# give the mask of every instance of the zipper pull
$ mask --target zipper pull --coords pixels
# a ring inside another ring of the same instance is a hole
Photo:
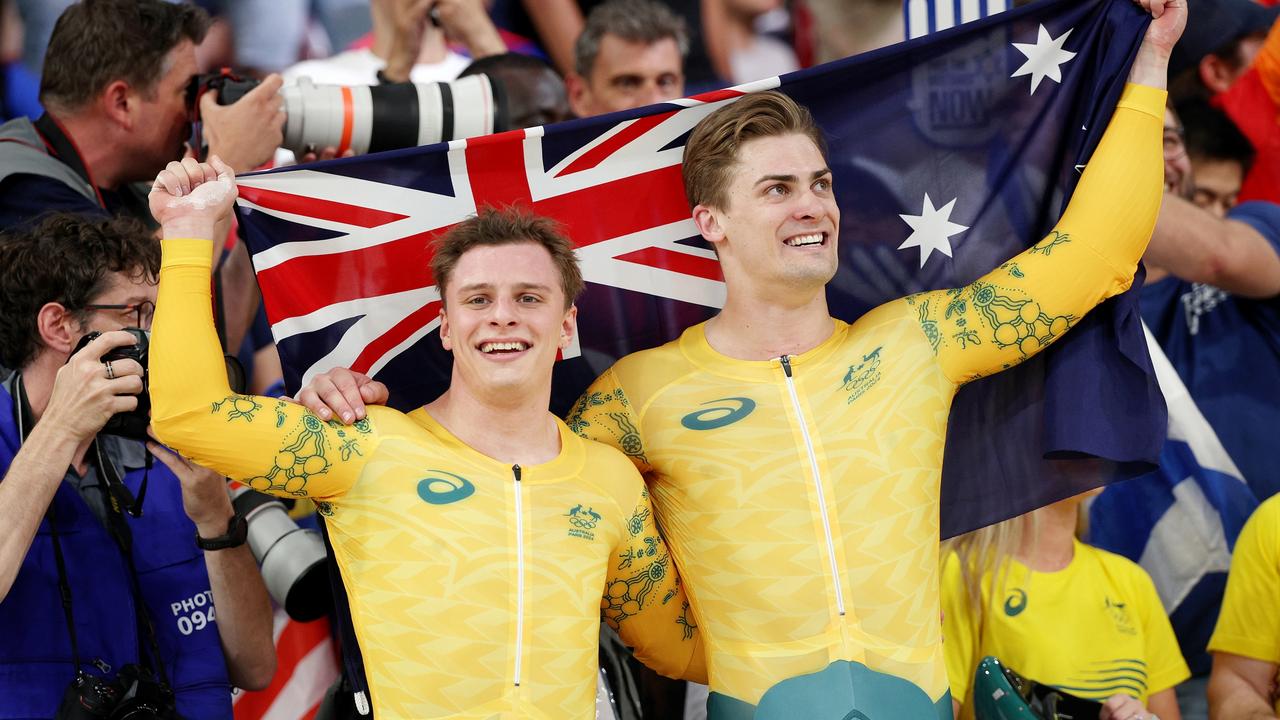
[[[792,371],[790,363],[790,357],[787,355],[782,355],[780,358],[781,365],[787,378],[792,378]]]
[[[512,467],[515,482],[519,483],[522,478],[522,470],[520,465],[514,464]]]
[[[358,713],[363,716],[368,716],[370,713],[370,707],[365,691],[358,691],[354,693],[354,702]]]

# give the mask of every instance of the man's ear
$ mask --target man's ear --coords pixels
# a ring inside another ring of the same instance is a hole
[[[703,204],[699,204],[693,208],[692,214],[694,222],[703,238],[714,245],[724,242],[726,235],[722,219],[723,215],[719,210]]]
[[[136,122],[133,116],[133,105],[137,102],[132,86],[123,80],[115,80],[107,85],[100,95],[98,101],[99,107],[104,116],[108,118],[126,130],[131,130]]]
[[[571,344],[577,332],[576,317],[578,311],[576,305],[572,305],[566,312],[562,321],[562,326],[561,333],[558,344],[559,349],[563,350]]]
[[[53,352],[68,356],[83,334],[80,323],[71,312],[59,303],[51,302],[41,307],[37,314],[36,323],[41,345]]]
[[[442,303],[439,316],[440,317],[439,336],[443,349],[452,352],[452,341],[450,335],[450,330],[446,306]]]
[[[590,89],[585,78],[572,71],[565,78],[567,97],[570,107],[576,117],[587,117],[597,114],[592,111],[590,99]]]
[[[1202,83],[1216,95],[1229,89],[1233,82],[1237,73],[1236,69],[1226,60],[1214,54],[1208,54],[1201,59],[1197,68]]]

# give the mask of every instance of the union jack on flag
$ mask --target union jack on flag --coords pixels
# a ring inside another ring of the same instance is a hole
[[[808,107],[825,132],[841,215],[841,269],[827,290],[831,313],[850,322],[874,306],[907,293],[968,283],[1036,240],[1052,227],[1110,116],[1147,23],[1130,2],[1047,0],[955,29],[831,64],[701,96],[614,114],[426,147],[255,174],[241,178],[239,212],[291,393],[318,372],[340,365],[370,373],[390,386],[395,406],[410,409],[434,398],[448,383],[451,362],[433,333],[438,324],[439,298],[428,269],[428,240],[487,205],[521,204],[560,221],[577,246],[588,288],[579,302],[579,341],[557,365],[552,410],[564,411],[597,374],[626,353],[667,342],[714,313],[726,296],[717,261],[692,224],[679,173],[684,141],[698,120],[747,91],[777,87]],[[1163,438],[1164,416],[1136,316],[1136,297],[1127,294],[1086,317],[1062,344],[1013,370],[966,386],[953,409],[943,484],[943,530],[948,535],[1004,518],[1084,489],[1048,469],[1045,454],[1071,450],[1130,464],[1154,461]],[[946,236],[921,237],[917,225]],[[1081,398],[1081,382],[1098,391]]]

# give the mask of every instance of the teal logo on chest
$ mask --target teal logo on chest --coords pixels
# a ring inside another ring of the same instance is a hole
[[[1026,609],[1028,602],[1028,597],[1026,592],[1021,589],[1013,589],[1004,604],[1004,610],[1007,616],[1011,617],[1015,617],[1020,614]]]
[[[580,503],[574,507],[569,509],[565,515],[568,519],[568,535],[586,540],[594,540],[594,530],[603,517],[591,507],[584,508]]]
[[[847,403],[851,404],[876,385],[881,378],[880,367],[882,345],[862,357],[862,362],[856,365],[851,365],[842,380],[842,389],[849,394]]]
[[[432,505],[445,505],[463,500],[475,493],[475,486],[467,479],[455,474],[440,470],[429,470],[430,475],[417,483],[417,493],[422,500]]]
[[[712,406],[686,415],[681,419],[681,423],[684,427],[692,430],[703,431],[718,429],[735,423],[750,415],[756,407],[756,402],[750,398],[740,397],[729,397],[705,402],[702,406]]]

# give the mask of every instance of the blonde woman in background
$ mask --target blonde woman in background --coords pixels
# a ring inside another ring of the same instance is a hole
[[[974,718],[971,694],[975,672],[982,657],[993,656],[1022,676],[1073,695],[1103,703],[1100,720],[1181,720],[1173,687],[1190,676],[1151,579],[1141,567],[1127,559],[1080,542],[1076,537],[1078,511],[1088,492],[943,543],[942,603],[944,612],[944,650],[956,716],[962,720]]]

